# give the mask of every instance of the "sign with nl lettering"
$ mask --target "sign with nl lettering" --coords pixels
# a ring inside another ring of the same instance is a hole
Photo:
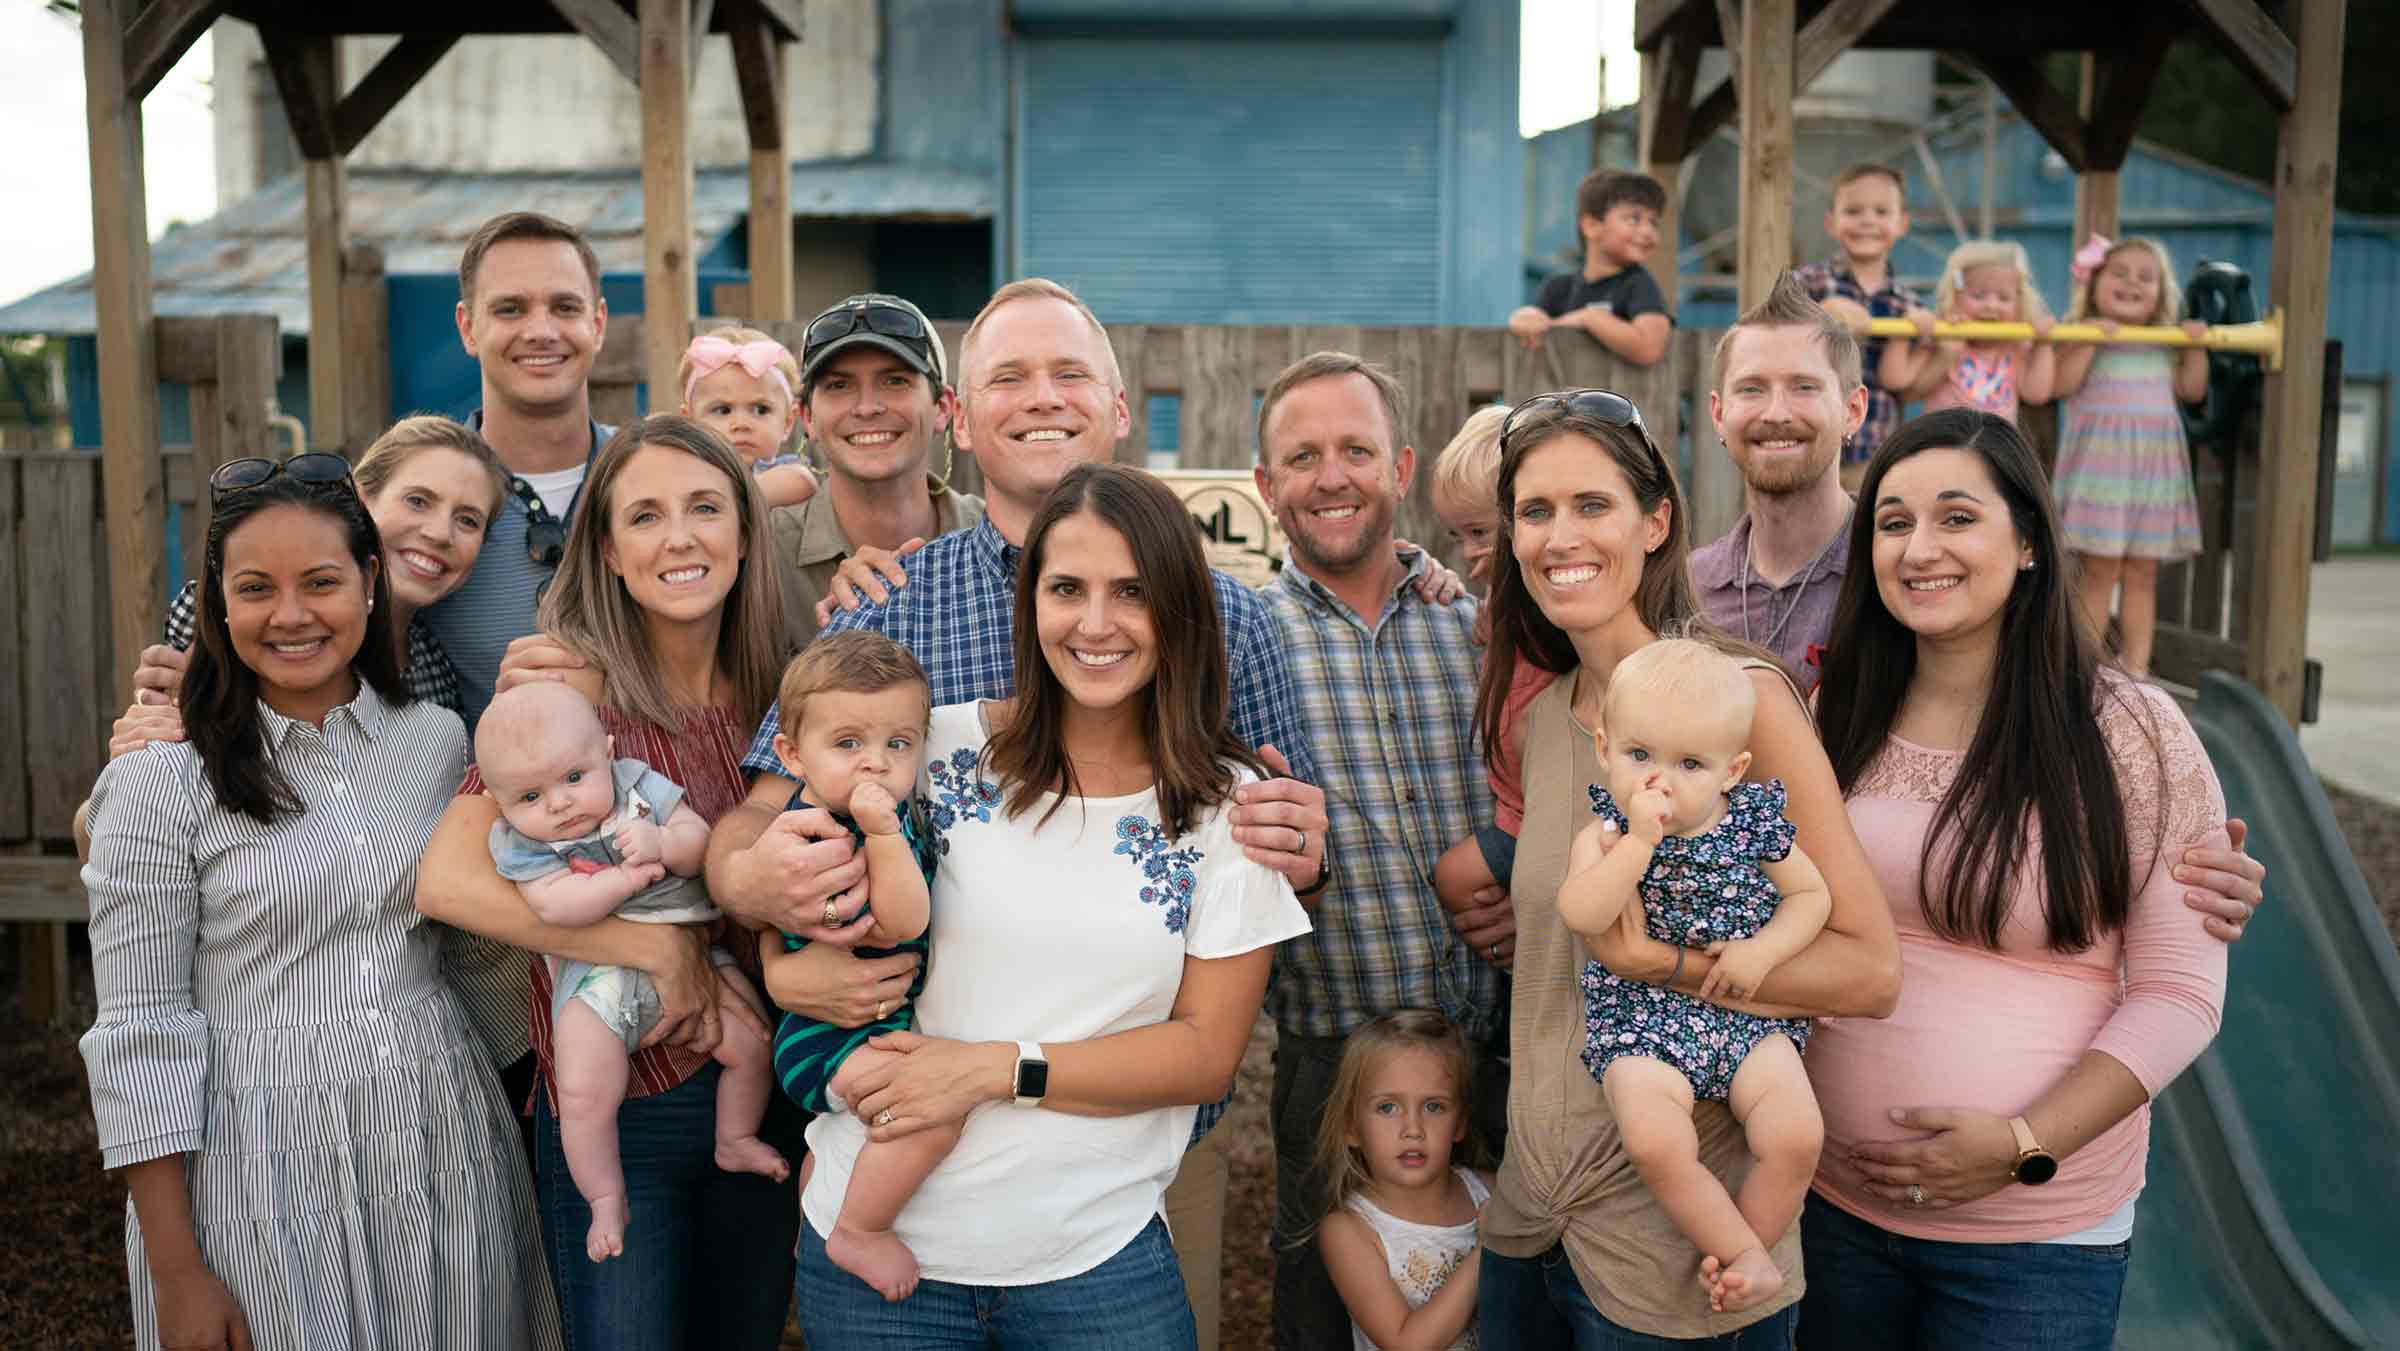
[[[1253,589],[1265,585],[1282,566],[1286,543],[1276,520],[1256,488],[1252,474],[1245,470],[1177,470],[1160,471],[1157,476],[1178,493],[1200,528],[1210,564]]]

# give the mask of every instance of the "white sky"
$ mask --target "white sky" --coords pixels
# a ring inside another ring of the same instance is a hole
[[[0,0],[0,124],[12,128],[10,173],[0,176],[0,220],[8,221],[8,247],[0,249],[0,305],[85,272],[91,267],[91,219],[80,34],[75,24],[30,0]],[[1607,106],[1628,104],[1638,97],[1638,69],[1630,44],[1634,0],[1522,0],[1521,130],[1528,135],[1589,117],[1597,110],[1601,52],[1607,53]],[[148,222],[154,240],[174,221],[203,219],[216,211],[214,150],[209,113],[210,40],[204,35],[143,104]]]

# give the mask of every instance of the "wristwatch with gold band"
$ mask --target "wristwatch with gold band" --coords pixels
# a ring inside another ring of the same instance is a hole
[[[2041,1185],[2055,1178],[2059,1165],[2057,1158],[2039,1144],[2024,1116],[2011,1117],[2008,1123],[2019,1151],[2011,1169],[2013,1180],[2024,1185]]]

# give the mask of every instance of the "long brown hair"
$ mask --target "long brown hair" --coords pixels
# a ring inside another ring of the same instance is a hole
[[[1007,722],[992,734],[984,755],[993,772],[1012,784],[1005,808],[1018,816],[1053,788],[1061,795],[1042,816],[1043,822],[1079,790],[1062,739],[1069,698],[1041,650],[1036,617],[1048,535],[1060,521],[1089,512],[1127,540],[1158,645],[1156,669],[1146,696],[1144,730],[1165,830],[1170,839],[1186,834],[1200,813],[1225,801],[1234,790],[1236,766],[1265,774],[1256,756],[1231,732],[1228,664],[1215,588],[1195,521],[1171,489],[1145,471],[1108,463],[1077,465],[1048,495],[1031,523],[1018,569],[1013,633],[1016,692]]]
[[[739,517],[741,557],[734,583],[725,600],[715,660],[733,685],[732,714],[745,725],[756,725],[775,698],[785,655],[780,582],[764,497],[732,448],[704,424],[676,415],[660,413],[622,426],[596,457],[578,497],[563,560],[540,604],[540,628],[602,669],[605,701],[670,733],[679,729],[682,716],[670,697],[656,664],[643,611],[606,563],[613,489],[629,460],[650,446],[682,452],[701,460],[728,477]]]
[[[2005,601],[1988,700],[1958,773],[1936,809],[1918,862],[1925,917],[1935,934],[1997,950],[2031,829],[2038,829],[2049,947],[2076,953],[2125,924],[2133,888],[2126,814],[2098,705],[2126,693],[2105,676],[2096,643],[2078,619],[2073,575],[2042,464],[2011,421],[1963,407],[1920,416],[1885,441],[1866,470],[1851,529],[1846,573],[1835,610],[1818,693],[1819,730],[1845,797],[1884,750],[1917,668],[1917,638],[1883,604],[1874,567],[1874,507],[1881,482],[1893,466],[1930,449],[1961,449],[1982,459],[2032,557]]]

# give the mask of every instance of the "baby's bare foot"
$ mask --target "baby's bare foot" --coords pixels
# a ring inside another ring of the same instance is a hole
[[[1709,1282],[1711,1308],[1720,1312],[1740,1312],[1768,1298],[1778,1291],[1784,1282],[1781,1272],[1764,1248],[1755,1246],[1742,1251]],[[1703,1279],[1708,1280],[1707,1268],[1714,1258],[1703,1261]]]
[[[790,1175],[789,1164],[778,1151],[755,1136],[735,1138],[721,1138],[715,1148],[715,1163],[722,1171],[750,1173],[767,1177],[778,1182],[786,1181]]]
[[[826,1254],[831,1261],[877,1290],[888,1301],[895,1302],[908,1298],[919,1282],[919,1266],[911,1250],[890,1231],[865,1231],[838,1224],[826,1241]]]
[[[587,1233],[587,1255],[594,1263],[603,1262],[623,1253],[623,1237],[629,1218],[628,1199],[621,1193],[591,1199],[592,1222]]]

